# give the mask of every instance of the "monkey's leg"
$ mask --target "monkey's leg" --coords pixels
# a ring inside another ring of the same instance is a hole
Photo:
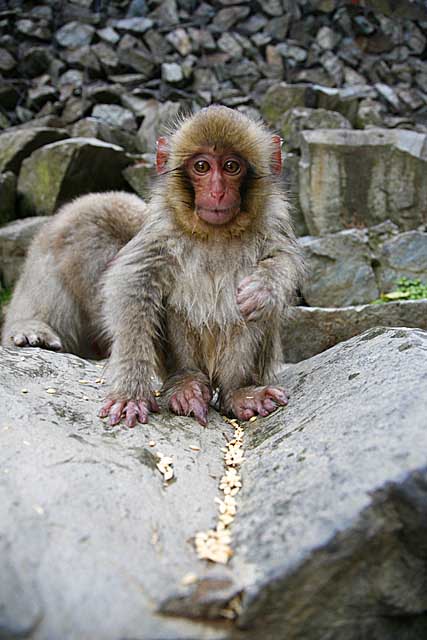
[[[163,387],[162,391],[172,412],[178,415],[193,415],[198,422],[203,426],[207,426],[207,416],[210,402],[212,398],[212,391],[208,377],[199,370],[188,369],[179,371],[167,379]]]
[[[53,258],[49,253],[43,254],[35,244],[29,255],[7,311],[2,336],[2,342],[3,346],[34,347],[40,347],[56,351],[64,350],[69,351],[74,351],[77,342],[76,337],[76,325],[77,315],[76,306],[70,295],[58,277]]]
[[[162,394],[165,398],[171,411],[178,415],[193,415],[202,426],[206,426],[209,406],[213,394],[209,378],[202,370],[199,335],[190,328],[182,317],[171,308],[167,316],[167,331],[169,339],[168,358],[166,366],[168,374],[162,389]]]
[[[286,405],[289,399],[283,387],[272,385],[263,385],[265,363],[261,362],[270,349],[269,340],[263,337],[263,332],[254,328],[242,331],[231,340],[223,359],[223,365],[218,375],[218,381],[220,388],[220,409],[226,413],[231,413],[241,420],[247,420],[256,415],[267,416],[280,406]]]

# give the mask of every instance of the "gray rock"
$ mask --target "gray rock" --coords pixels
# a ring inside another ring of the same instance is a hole
[[[412,229],[426,222],[427,200],[427,185],[425,178],[427,155],[427,135],[403,130],[372,129],[368,131],[325,130],[302,132],[302,155],[300,167],[300,200],[310,234],[319,235],[357,225],[371,226],[387,219],[396,223],[402,231]]]
[[[27,49],[20,59],[19,64],[19,71],[26,76],[35,77],[48,72],[53,60],[52,53],[47,48],[40,46],[35,47],[33,46]]]
[[[316,35],[316,41],[320,48],[324,50],[330,50],[334,49],[340,40],[340,36],[334,30],[327,26],[322,26],[319,30]]]
[[[127,130],[135,130],[137,126],[136,120],[134,114],[129,110],[117,104],[97,104],[92,111],[92,116],[101,120],[109,125]]]
[[[21,271],[28,248],[31,241],[35,235],[47,221],[47,218],[41,216],[39,217],[32,217],[12,222],[0,228],[0,279],[7,288],[12,287],[17,280]]]
[[[58,91],[54,87],[47,85],[42,85],[30,89],[28,92],[27,102],[27,106],[31,109],[37,110],[44,106],[46,103],[54,101],[58,98]]]
[[[137,133],[137,139],[140,151],[154,153],[156,141],[161,132],[164,132],[164,128],[173,122],[181,110],[181,104],[169,101],[162,104],[153,99],[147,101],[143,122]]]
[[[10,54],[8,50],[0,47],[0,72],[6,72],[6,73],[11,71],[15,68],[16,64],[14,57]]]
[[[37,350],[2,350],[0,361],[1,446],[0,518],[3,526],[0,549],[3,565],[1,623],[7,638],[31,633],[34,640],[50,638],[130,638],[150,640],[278,640],[285,632],[288,640],[318,640],[327,633],[330,640],[358,640],[362,636],[382,640],[421,640],[425,629],[426,497],[427,397],[418,390],[427,377],[427,334],[419,329],[374,329],[311,359],[286,368],[279,379],[290,390],[290,406],[245,428],[245,461],[241,470],[243,486],[237,497],[238,510],[232,529],[234,555],[229,567],[211,567],[197,560],[191,541],[196,531],[209,529],[215,521],[218,482],[223,473],[221,449],[231,429],[212,410],[209,427],[202,429],[191,419],[173,417],[164,411],[142,428],[107,428],[94,416],[103,393],[97,366],[72,356]],[[156,467],[156,451],[173,456],[175,480],[165,487]],[[235,624],[217,624],[238,594],[239,616]],[[191,575],[190,585],[181,582]]]
[[[23,36],[29,36],[38,40],[46,41],[50,41],[52,37],[52,33],[44,21],[40,21],[36,22],[32,20],[24,18],[17,21],[15,25],[17,32]]]
[[[142,17],[132,17],[119,20],[114,24],[115,28],[119,31],[132,33],[138,35],[143,34],[153,26],[153,22],[151,19]]]
[[[27,157],[34,151],[40,147],[53,142],[64,139],[68,136],[67,131],[58,129],[33,127],[26,129],[14,130],[10,130],[0,134],[0,172],[11,171],[18,173],[22,162]]]
[[[238,22],[242,20],[247,17],[250,11],[249,7],[244,6],[234,6],[221,9],[217,12],[212,22],[214,26],[218,28],[218,30],[222,31],[226,31],[230,29]]]
[[[303,63],[307,58],[307,52],[304,48],[292,43],[288,41],[289,42],[279,43],[276,47],[276,49],[284,59],[288,63],[293,60],[297,63]]]
[[[336,308],[313,307],[295,306],[283,327],[282,336],[285,362],[293,363],[310,358],[369,329],[377,327],[409,327],[427,330],[427,300],[407,300],[376,304],[369,304]]]
[[[70,130],[72,137],[96,138],[105,142],[122,147],[129,153],[136,153],[138,149],[135,138],[134,132],[124,130],[92,117],[88,117],[79,120],[72,126]]]
[[[97,30],[97,35],[104,41],[109,44],[114,45],[118,43],[120,39],[120,36],[112,27],[108,26],[107,27]]]
[[[174,84],[180,84],[184,79],[184,75],[182,67],[178,64],[173,62],[171,63],[163,63],[161,66],[161,72],[162,80],[169,83]]]
[[[357,86],[353,86],[342,88],[334,88],[317,85],[313,87],[315,92],[316,100],[315,106],[338,112],[345,116],[354,126],[356,122],[358,109],[360,100],[366,98],[377,98],[377,92],[370,85]]]
[[[309,234],[299,200],[299,155],[287,152],[283,154],[283,161],[282,180],[288,196],[291,206],[291,211],[293,226],[297,236],[306,236]]]
[[[55,34],[55,39],[62,47],[73,49],[90,44],[96,30],[90,25],[74,21],[64,24]]]
[[[114,49],[110,46],[104,42],[101,42],[91,46],[91,51],[96,57],[104,70],[108,74],[115,73],[119,68],[119,59],[118,55]]]
[[[0,511],[2,530],[0,557],[7,558],[8,566],[1,582],[0,627],[9,639],[39,624],[32,637],[41,640],[51,637],[75,640],[86,637],[114,640],[127,637],[155,640],[223,640],[229,636],[225,631],[205,623],[188,621],[160,615],[159,611],[169,600],[181,598],[191,599],[193,592],[202,589],[196,599],[207,610],[207,600],[217,597],[219,602],[210,607],[217,611],[233,583],[229,571],[207,567],[197,559],[191,540],[197,531],[208,529],[215,520],[217,487],[223,471],[220,449],[224,443],[223,432],[231,429],[218,417],[204,430],[191,419],[178,419],[168,415],[152,419],[148,427],[130,430],[106,428],[96,415],[104,391],[97,381],[103,373],[96,366],[72,356],[60,355],[56,358],[46,351],[1,350],[0,376],[2,381],[0,393],[2,448],[1,454]],[[173,456],[176,480],[165,487],[156,466],[156,452]],[[190,573],[195,574],[195,584],[185,587],[180,581]],[[15,452],[13,468],[6,450]],[[45,392],[47,388],[57,388],[55,396]],[[192,451],[189,445],[200,446],[200,451]]]
[[[182,28],[179,28],[174,30],[167,34],[166,38],[167,42],[171,43],[176,50],[181,54],[179,55],[185,56],[192,52],[192,46],[190,38],[186,30]]]
[[[131,161],[121,147],[90,138],[71,138],[71,139],[47,145],[35,152],[23,163],[18,182],[18,192],[23,213],[27,215],[31,214],[50,215],[63,203],[77,196],[94,191],[105,191],[126,188],[121,172]]]
[[[217,44],[218,48],[222,51],[229,54],[231,58],[232,57],[238,58],[242,56],[242,46],[238,42],[231,33],[225,32],[219,37]]]
[[[281,119],[279,128],[282,135],[289,150],[298,149],[301,145],[301,131],[305,130],[328,129],[352,129],[351,123],[340,113],[323,109],[313,109],[301,107],[296,107],[286,112]]]
[[[368,234],[366,230],[351,229],[321,237],[304,237],[300,239],[300,244],[303,248],[306,258],[309,275],[302,289],[303,298],[309,306],[336,307],[368,303],[378,298],[380,293],[372,265],[373,255],[368,243]]]
[[[152,185],[153,179],[156,173],[155,168],[155,164],[150,154],[145,154],[149,157],[142,159],[135,164],[131,165],[123,170],[123,175],[125,179],[138,195],[144,199],[145,199],[149,196]]]
[[[260,108],[263,117],[271,126],[276,127],[286,111],[295,107],[315,107],[315,102],[314,93],[311,87],[303,84],[300,85],[296,84],[292,85],[283,82],[275,84],[268,89],[261,101]]]
[[[16,177],[14,173],[10,172],[6,172],[4,173],[0,173],[0,225],[14,218],[15,210],[16,188]]]
[[[420,231],[408,231],[391,238],[383,243],[378,252],[378,264],[376,271],[380,289],[381,292],[387,292],[395,288],[396,282],[399,278],[406,277],[410,279],[420,279],[427,284],[427,234]]]
[[[338,57],[330,51],[325,51],[321,57],[320,61],[322,65],[332,79],[335,86],[339,86],[343,83],[344,75],[344,68],[342,63]]]
[[[384,125],[384,119],[387,111],[384,105],[378,101],[369,98],[360,101],[357,114],[357,123],[358,128],[381,127]]]
[[[128,66],[143,76],[144,79],[149,79],[153,74],[156,68],[156,64],[151,53],[146,50],[141,48],[135,49],[129,49],[120,49],[119,52],[118,57],[121,64]]]
[[[351,640],[373,638],[384,640],[421,639],[425,636],[427,598],[425,590],[427,471],[425,458],[427,397],[418,394],[419,386],[427,380],[427,334],[423,331],[374,329],[285,372],[282,378],[290,391],[291,401],[284,414],[285,429],[280,429],[273,418],[247,431],[246,463],[244,467],[242,500],[233,534],[238,550],[232,567],[243,572],[250,568],[253,576],[245,586],[239,623],[248,638],[300,640]]]

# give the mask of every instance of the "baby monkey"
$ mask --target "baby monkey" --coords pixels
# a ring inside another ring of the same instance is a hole
[[[269,384],[276,363],[281,361],[281,326],[287,307],[292,303],[304,273],[301,254],[291,227],[288,204],[279,180],[281,168],[281,137],[270,134],[266,128],[241,113],[222,106],[211,106],[181,121],[168,138],[160,137],[157,144],[157,181],[147,205],[135,195],[117,192],[86,195],[64,206],[42,229],[33,243],[6,316],[2,345],[33,346],[74,353],[83,357],[109,355],[106,377],[110,389],[99,414],[115,426],[123,417],[128,427],[145,422],[158,407],[153,391],[153,379],[163,379],[163,393],[172,412],[179,415],[192,415],[204,426],[214,390],[219,389],[219,410],[244,421],[256,415],[265,416],[288,401],[284,388]]]

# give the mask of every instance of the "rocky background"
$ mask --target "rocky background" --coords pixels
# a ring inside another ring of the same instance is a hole
[[[214,0],[205,3],[192,0],[53,0],[41,3],[0,0],[0,225],[0,286],[9,289],[16,280],[28,243],[37,229],[61,204],[78,195],[94,190],[125,189],[146,196],[153,174],[153,153],[156,137],[177,114],[219,102],[262,118],[285,139],[284,179],[294,208],[295,227],[305,249],[311,273],[298,309],[284,337],[288,361],[299,360],[377,323],[427,327],[424,303],[392,302],[384,308],[371,309],[369,304],[382,293],[393,290],[400,276],[427,282],[427,8],[421,0],[344,1],[340,0]]]

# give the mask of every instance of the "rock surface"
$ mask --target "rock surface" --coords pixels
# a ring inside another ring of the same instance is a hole
[[[302,132],[302,153],[300,167],[300,200],[310,234],[321,235],[358,225],[369,226],[391,219],[401,230],[413,229],[427,222],[427,185],[425,178],[427,167],[427,136],[410,131],[373,129],[369,131],[323,130]]]
[[[0,519],[3,531],[0,543],[2,578],[0,589],[0,628],[4,637],[43,640],[50,638],[172,639],[253,640],[260,638],[355,640],[363,635],[381,640],[422,640],[427,628],[425,580],[427,479],[425,421],[427,396],[418,392],[427,385],[427,333],[417,330],[376,328],[307,361],[287,367],[280,377],[292,395],[289,407],[245,427],[245,461],[242,467],[243,487],[233,528],[234,557],[228,567],[210,566],[197,559],[190,540],[196,531],[215,524],[215,501],[223,468],[220,448],[231,428],[212,410],[208,428],[202,429],[193,420],[173,417],[165,412],[137,429],[107,428],[95,415],[104,388],[99,384],[100,368],[73,356],[34,350],[2,350],[0,362],[1,378]],[[156,466],[155,451],[174,457],[175,480],[165,487]],[[235,622],[222,623],[228,602],[240,595],[240,614]]]
[[[384,304],[368,304],[336,308],[312,307],[296,306],[283,326],[282,337],[285,362],[294,363],[311,357],[326,350],[341,342],[358,335],[368,329],[379,327],[404,327],[419,328],[427,330],[427,299],[392,302]]]

